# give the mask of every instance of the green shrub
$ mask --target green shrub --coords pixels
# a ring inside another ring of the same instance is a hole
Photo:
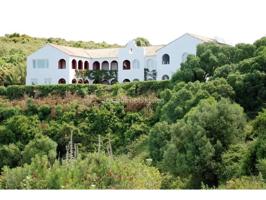
[[[234,178],[226,182],[226,184],[219,186],[219,189],[264,189],[266,188],[266,184],[263,182],[262,177],[259,176],[255,177],[256,176],[249,177],[243,176],[245,177],[235,178]]]
[[[10,99],[18,99],[24,96],[28,96],[34,98],[41,97],[45,97],[51,95],[59,95],[63,97],[68,93],[75,94],[79,95],[83,97],[88,94],[94,94],[100,96],[107,94],[117,95],[120,90],[125,90],[127,95],[134,96],[146,94],[150,92],[158,93],[163,90],[167,88],[171,88],[171,81],[143,81],[141,82],[133,82],[125,84],[119,84],[109,85],[97,84],[85,85],[77,84],[55,85],[33,85],[29,86],[21,85],[11,85],[6,88],[2,86],[0,88],[0,95],[6,96]]]
[[[88,88],[88,94],[95,94],[93,93],[97,90],[98,86],[97,84],[91,84],[93,85],[89,85]]]
[[[0,171],[3,166],[16,167],[18,164],[21,158],[21,153],[19,147],[14,144],[11,144],[7,145],[1,145],[0,148],[0,155],[1,159],[0,166]]]
[[[51,107],[48,105],[41,105],[38,110],[38,115],[40,120],[43,120],[48,118],[51,112]]]
[[[0,107],[0,122],[7,119],[11,117],[19,114],[20,113],[20,109],[19,109],[16,107]]]
[[[25,112],[29,115],[33,115],[38,114],[38,106],[36,103],[35,105],[32,99],[27,99],[26,104],[26,108]]]
[[[262,176],[265,181],[266,179],[266,159],[260,159],[258,162],[257,167]]]
[[[12,86],[8,86],[6,92],[8,98],[11,99],[15,99],[22,98],[25,94],[26,88],[27,86],[18,85],[14,85]]]
[[[7,94],[7,92],[6,87],[2,86],[0,86],[0,96],[6,96]]]
[[[55,161],[56,157],[56,150],[57,146],[56,142],[55,142],[48,137],[46,136],[40,135],[36,135],[34,139],[29,142],[25,147],[22,153],[23,161],[25,163],[30,163],[32,159],[38,155],[41,156],[46,155],[49,161],[52,163]]]
[[[76,90],[76,94],[82,97],[85,97],[87,95],[87,91],[86,88],[79,88]]]
[[[133,82],[125,84],[122,84],[121,87],[125,90],[128,95],[133,96],[141,95],[146,94],[151,92],[158,93],[167,88],[171,88],[171,84],[170,81],[144,81],[140,82]]]
[[[89,154],[84,160],[80,159],[67,161],[63,161],[61,165],[58,161],[51,165],[47,159],[47,157],[36,157],[30,165],[26,164],[22,167],[18,167],[13,169],[6,167],[3,170],[0,188],[7,189],[159,189],[161,184],[161,177],[159,171],[153,167],[147,166],[134,160],[130,160],[125,157],[117,157],[111,158],[100,154]]]

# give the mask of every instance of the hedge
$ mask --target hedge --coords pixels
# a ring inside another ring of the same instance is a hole
[[[109,94],[116,96],[121,90],[126,94],[132,96],[144,95],[152,92],[157,93],[167,88],[171,87],[170,81],[145,81],[143,82],[134,82],[122,84],[116,83],[118,84],[110,85],[97,84],[87,85],[72,84],[62,85],[35,85],[31,86],[19,85],[14,85],[5,87],[0,85],[0,96],[5,96],[11,99],[17,99],[22,97],[27,96],[34,98],[41,97],[45,97],[51,95],[58,95],[65,96],[67,93],[76,94],[83,97],[88,94],[94,94],[98,96]]]

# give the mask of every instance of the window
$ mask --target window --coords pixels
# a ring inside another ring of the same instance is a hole
[[[190,53],[185,52],[184,54],[183,52],[182,58],[182,62],[186,62],[187,58],[189,54]]]
[[[139,79],[133,79],[133,82],[135,82],[139,81]]]
[[[169,80],[169,76],[167,75],[163,75],[162,78],[162,80]]]
[[[85,61],[84,65],[84,69],[87,70],[89,69],[89,62],[87,61]]]
[[[118,70],[118,62],[116,61],[112,61],[111,64],[111,70]]]
[[[100,70],[100,63],[97,61],[96,60],[93,64],[93,70]]]
[[[77,67],[77,62],[74,58],[72,61],[72,69],[76,69]]]
[[[167,65],[165,64],[170,64],[170,56],[168,54],[164,54],[162,57],[162,64]]]
[[[79,70],[83,70],[83,63],[80,59],[78,62],[78,68]]]
[[[89,80],[85,79],[84,82],[84,84],[89,84]]]
[[[33,60],[33,68],[35,69],[36,68],[40,69],[44,69],[49,67],[49,64],[48,59],[37,59]]]
[[[134,60],[133,61],[133,69],[139,69],[140,68],[140,64],[138,60],[136,59]]]
[[[60,78],[62,79],[59,79],[58,83],[61,84],[66,84],[66,80],[64,78]]]
[[[58,62],[58,69],[65,69],[66,67],[66,63],[65,59],[60,59]]]
[[[72,84],[76,84],[77,82],[77,80],[76,79],[72,79]]]
[[[130,80],[128,79],[124,79],[123,82],[124,83],[130,82]]]
[[[130,70],[131,66],[130,65],[130,61],[129,60],[125,60],[123,63],[123,70]]]
[[[107,61],[103,61],[105,62],[102,62],[102,70],[109,70],[109,63]]]

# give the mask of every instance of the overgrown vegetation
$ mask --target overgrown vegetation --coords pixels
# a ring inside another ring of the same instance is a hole
[[[0,87],[0,174],[0,188],[5,189],[107,189],[204,189],[208,188],[229,189],[266,189],[266,38],[261,38],[253,44],[239,44],[234,47],[220,44],[208,43],[199,45],[195,56],[190,55],[170,81],[153,81],[108,85],[70,85],[36,86],[11,85],[7,87]],[[23,36],[19,36],[19,44]]]

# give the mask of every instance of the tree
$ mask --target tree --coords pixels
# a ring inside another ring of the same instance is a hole
[[[142,37],[138,37],[134,39],[136,43],[137,46],[141,47],[150,46],[151,45],[149,41],[145,38]]]
[[[48,137],[46,136],[40,135],[36,135],[34,139],[29,142],[25,147],[22,153],[23,161],[25,163],[30,163],[33,158],[38,155],[38,156],[42,156],[46,155],[48,159],[51,163],[55,161],[56,157],[56,150],[57,146],[56,142],[55,142]]]
[[[252,136],[253,134],[254,139],[249,146],[247,154],[244,161],[243,169],[246,175],[258,175],[259,171],[263,171],[264,172],[262,167],[264,167],[264,161],[262,160],[266,159],[266,131],[265,127],[266,121],[266,111],[264,108],[263,112],[260,112],[256,119],[252,122],[253,126],[253,131]]]
[[[10,144],[8,145],[4,145],[0,146],[0,155],[1,159],[0,166],[0,171],[3,166],[7,166],[12,168],[18,166],[19,163],[21,159],[21,152],[18,146],[14,144]]]
[[[171,130],[171,140],[169,143],[163,159],[165,169],[178,176],[187,176],[191,175],[191,182],[193,187],[200,187],[201,182],[210,186],[218,186],[218,174],[219,166],[221,162],[223,153],[228,150],[229,146],[244,140],[245,135],[244,130],[246,122],[243,110],[239,105],[232,103],[226,99],[222,99],[218,102],[212,98],[209,99],[203,100],[194,108],[193,108],[185,115],[184,119],[178,120]]]
[[[236,99],[235,97],[236,102],[243,106],[250,117],[254,118],[259,111],[265,106],[266,94],[266,73],[265,73],[258,71],[254,71],[256,72],[242,74],[238,72],[234,73],[230,73],[227,79],[229,84],[234,88],[236,95]]]
[[[170,131],[171,126],[167,123],[163,121],[163,122],[156,123],[152,129],[150,130],[149,139],[149,149],[150,155],[153,160],[154,163],[160,162],[163,158],[164,151],[166,150],[166,146],[168,142],[169,142],[171,138]]]
[[[18,114],[13,116],[9,118],[4,122],[2,126],[0,124],[0,140],[2,144],[6,144],[20,142],[23,144],[27,144],[30,140],[34,138],[35,134],[37,134],[41,132],[42,131],[38,128],[39,124],[39,121],[36,116],[32,116],[28,117],[23,115]]]
[[[238,178],[242,175],[244,174],[243,169],[243,162],[247,154],[248,149],[248,145],[247,145],[244,143],[236,143],[238,144],[230,145],[227,151],[222,154],[222,161],[220,170],[219,175],[220,182],[225,182],[233,178]]]
[[[157,114],[161,121],[163,120],[172,123],[178,119],[182,119],[186,113],[190,111],[190,109],[196,106],[201,101],[199,100],[205,99],[211,96],[218,100],[222,97],[229,98],[233,98],[234,92],[231,86],[223,79],[218,79],[213,81],[209,81],[205,83],[201,83],[197,81],[195,82],[186,84],[182,83],[178,83],[172,91],[166,90],[161,93],[162,99],[161,99],[157,108]]]
[[[263,37],[259,39],[254,42],[254,45],[258,48],[265,46],[266,46],[266,37]]]

